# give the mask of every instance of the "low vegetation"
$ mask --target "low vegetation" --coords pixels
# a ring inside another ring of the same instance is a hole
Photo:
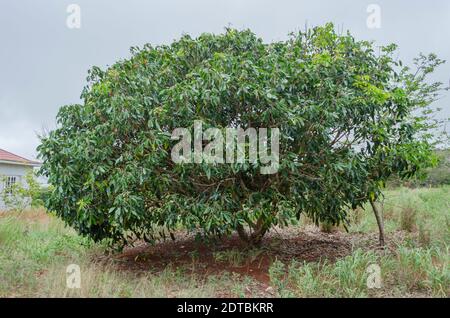
[[[422,188],[418,189],[400,188],[386,191],[382,205],[386,230],[387,249],[380,249],[377,244],[377,226],[372,213],[361,209],[352,211],[353,224],[347,234],[343,228],[335,227],[324,233],[305,217],[298,224],[285,228],[275,228],[269,234],[262,248],[243,249],[229,246],[227,242],[196,243],[190,238],[158,243],[155,248],[140,241],[120,253],[108,250],[106,244],[93,242],[80,236],[73,230],[64,226],[61,220],[39,209],[4,213],[0,215],[0,297],[212,297],[247,297],[251,296],[274,297],[450,297],[449,243],[450,239],[450,185],[437,188]],[[81,289],[68,289],[66,283],[66,269],[69,264],[78,264],[81,269]],[[367,288],[368,268],[373,263],[381,268],[381,288]],[[304,242],[278,245],[291,233],[295,237],[306,238]],[[156,263],[149,251],[158,247],[156,259],[168,257],[163,265]],[[163,254],[169,243],[173,254]],[[281,252],[273,253],[277,247]]]

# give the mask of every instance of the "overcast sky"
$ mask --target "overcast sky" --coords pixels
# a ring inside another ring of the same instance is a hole
[[[421,1],[401,0],[373,1],[359,0],[313,0],[309,1],[257,0],[173,0],[155,1],[133,0],[70,0],[0,0],[0,147],[31,159],[36,158],[37,135],[43,128],[50,129],[55,128],[55,116],[62,105],[77,103],[89,68],[95,65],[104,67],[129,56],[129,48],[147,43],[157,44],[169,43],[184,33],[195,35],[205,32],[221,33],[228,24],[237,28],[250,28],[267,42],[285,39],[288,33],[309,26],[321,25],[329,21],[352,32],[358,39],[375,40],[378,44],[397,43],[400,49],[399,58],[408,63],[421,52],[433,52],[449,62],[435,73],[434,80],[449,83],[450,73],[450,0]],[[67,26],[67,7],[71,4],[77,4],[81,10],[81,27],[72,29]],[[369,4],[378,4],[381,11],[381,28],[369,28],[367,22]],[[442,117],[450,117],[450,97],[447,93],[438,103],[444,109]]]

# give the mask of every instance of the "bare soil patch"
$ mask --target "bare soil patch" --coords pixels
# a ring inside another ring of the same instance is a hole
[[[159,272],[168,267],[185,269],[188,274],[204,277],[211,275],[218,275],[228,272],[251,277],[266,287],[270,286],[269,269],[272,263],[276,260],[288,263],[294,260],[301,262],[315,262],[327,260],[331,262],[351,254],[354,247],[351,235],[343,232],[323,233],[315,227],[309,225],[306,229],[288,228],[273,231],[266,236],[260,248],[249,248],[236,236],[232,236],[213,243],[207,243],[195,240],[194,236],[182,233],[178,233],[176,241],[166,241],[153,245],[141,242],[132,247],[127,247],[122,253],[99,257],[100,262],[106,261],[123,270],[139,272]]]

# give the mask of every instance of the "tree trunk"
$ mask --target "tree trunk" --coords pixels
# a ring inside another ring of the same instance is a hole
[[[370,199],[370,203],[372,207],[373,211],[375,215],[379,230],[379,240],[380,246],[384,247],[385,245],[384,228],[384,224],[382,215],[379,211],[374,201]]]
[[[239,236],[241,240],[247,243],[249,242],[249,238],[248,235],[245,230],[242,224],[238,224],[237,227],[237,231]]]
[[[260,246],[261,243],[264,236],[268,229],[268,228],[265,224],[263,218],[260,218],[254,226],[250,226],[251,230],[254,230],[249,233],[247,233],[243,225],[239,224],[237,227],[237,231],[240,238],[242,240],[251,246]]]

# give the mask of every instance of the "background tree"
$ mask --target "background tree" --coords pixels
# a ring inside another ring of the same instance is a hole
[[[416,110],[429,107],[441,87],[439,83],[427,84],[426,75],[442,62],[433,55],[420,57],[421,68],[415,74],[393,58],[394,45],[376,49],[373,43],[355,40],[350,34],[338,35],[331,24],[291,35],[288,40],[267,44],[250,31],[229,29],[222,35],[204,34],[195,39],[187,35],[169,45],[132,48],[132,58],[117,63],[103,71],[96,66],[89,71],[88,84],[82,94],[83,104],[63,106],[57,116],[58,128],[44,137],[38,149],[43,162],[42,171],[54,188],[46,206],[79,232],[96,240],[106,239],[123,243],[136,238],[153,241],[181,226],[207,236],[222,236],[237,231],[242,239],[251,244],[259,244],[264,234],[274,225],[285,225],[305,213],[317,223],[346,224],[348,210],[377,199],[386,179],[393,174],[410,177],[432,162],[432,144],[428,130],[433,124],[428,113],[420,117]],[[205,127],[280,128],[280,166],[277,174],[261,175],[259,163],[209,164],[175,164],[169,156],[175,141],[171,140],[171,132],[178,127],[192,128],[194,120],[202,120]]]

